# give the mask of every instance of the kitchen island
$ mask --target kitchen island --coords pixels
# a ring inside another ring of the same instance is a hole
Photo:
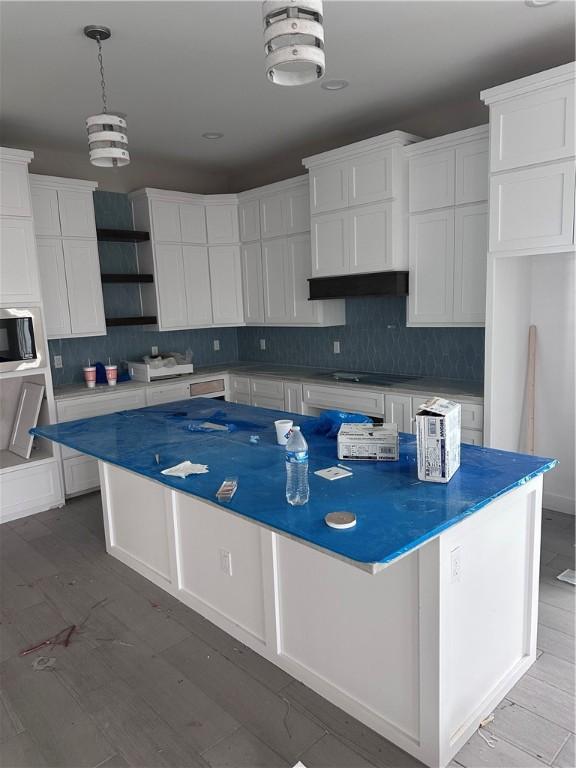
[[[317,419],[299,416],[297,421],[310,436],[310,502],[303,507],[290,507],[285,500],[284,450],[275,444],[273,421],[285,413],[198,399],[37,428],[36,433],[100,460],[107,551],[429,766],[444,766],[535,659],[542,474],[555,466],[552,460],[462,445],[462,467],[448,485],[422,483],[417,479],[415,437],[402,434],[400,462],[353,464],[354,476],[330,482],[312,472],[336,464],[336,440],[312,433]],[[181,479],[160,474],[162,470],[185,459],[208,465],[210,472]],[[336,531],[324,525],[325,513],[342,509],[356,513],[358,523],[352,530]],[[227,476],[238,476],[239,488],[231,503],[219,504],[214,494]],[[190,425],[203,420],[234,424],[234,432],[191,432]]]

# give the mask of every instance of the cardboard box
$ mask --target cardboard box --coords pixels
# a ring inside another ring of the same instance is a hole
[[[418,478],[423,481],[447,483],[460,466],[461,416],[461,407],[459,403],[435,397],[422,404],[416,413]]]
[[[398,428],[396,424],[385,424],[381,425],[345,423],[340,428],[337,439],[338,455],[339,460],[362,460],[393,461],[399,459],[399,449]]]

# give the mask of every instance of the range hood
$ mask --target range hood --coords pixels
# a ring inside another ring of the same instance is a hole
[[[372,296],[408,296],[408,271],[388,271],[386,272],[370,273],[308,279],[309,285],[309,299],[331,299],[349,297]]]

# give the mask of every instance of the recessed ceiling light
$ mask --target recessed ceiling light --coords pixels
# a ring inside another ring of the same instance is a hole
[[[341,79],[336,79],[334,80],[330,80],[326,81],[321,84],[321,88],[325,90],[332,91],[336,91],[341,90],[345,88],[349,85],[348,81]]]
[[[221,139],[224,135],[223,133],[217,132],[206,132],[202,134],[203,138],[212,140]]]
[[[552,4],[556,2],[556,0],[525,0],[525,4],[529,7],[537,7],[546,6]]]

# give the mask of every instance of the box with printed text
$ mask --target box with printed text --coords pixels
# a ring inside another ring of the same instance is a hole
[[[423,481],[447,483],[460,466],[461,412],[460,404],[446,399],[434,397],[422,404],[416,413],[418,478]]]

